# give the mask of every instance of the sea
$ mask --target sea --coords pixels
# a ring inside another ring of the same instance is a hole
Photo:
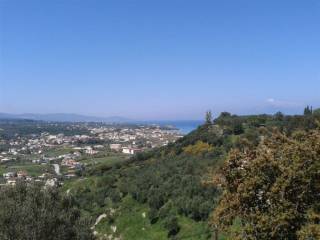
[[[155,121],[151,123],[157,124],[161,126],[172,126],[176,128],[183,134],[187,134],[196,129],[198,129],[196,128],[204,123],[204,121],[198,120],[181,120],[179,121]]]

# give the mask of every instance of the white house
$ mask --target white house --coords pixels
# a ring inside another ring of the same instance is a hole
[[[124,147],[123,149],[122,147],[122,152],[126,154],[132,154],[132,155],[136,153],[141,151],[141,149],[134,148]]]
[[[13,172],[6,172],[8,173],[4,173],[3,176],[6,180],[7,179],[15,177],[15,173]]]
[[[85,153],[90,155],[94,155],[94,154],[98,153],[98,151],[91,149],[93,148],[89,148],[85,150]]]
[[[122,145],[120,144],[110,144],[110,149],[112,150],[119,151],[121,149]]]
[[[7,162],[13,160],[8,158],[4,158],[0,160],[2,161],[0,162]]]

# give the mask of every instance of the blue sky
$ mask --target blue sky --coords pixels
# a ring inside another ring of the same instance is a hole
[[[115,115],[138,119],[201,119],[208,108],[215,112],[226,111],[241,114],[282,111],[286,113],[300,113],[306,104],[320,107],[320,1],[316,0],[270,0],[266,1],[248,0],[153,0],[57,0],[49,1],[37,0],[1,0],[0,5],[0,112],[19,113],[31,112],[36,113],[75,113],[100,116],[111,116]]]

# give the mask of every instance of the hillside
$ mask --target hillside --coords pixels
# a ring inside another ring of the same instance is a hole
[[[6,206],[0,215],[0,239],[43,239],[42,235],[49,239],[122,239],[220,239],[270,239],[315,240],[320,238],[319,183],[320,161],[320,113],[306,108],[304,115],[286,116],[280,113],[269,115],[236,116],[225,112],[212,121],[211,114],[207,114],[205,123],[189,134],[168,145],[139,153],[131,157],[107,148],[108,144],[96,155],[85,155],[77,160],[84,164],[75,173],[74,178],[64,178],[60,185],[49,187],[38,181],[26,181],[22,178],[16,180],[17,187],[2,184],[1,191],[0,205]],[[51,133],[78,134],[86,130],[78,124],[74,126],[64,123],[60,125],[29,120],[4,120],[2,126],[0,136],[7,145],[3,145],[3,151],[7,151],[13,143],[12,139],[46,131]],[[26,159],[22,158],[17,162],[3,164],[1,171],[7,172],[22,169],[29,172],[30,176],[53,172],[53,165],[48,168],[41,164],[22,165]],[[58,148],[48,149],[46,153],[48,157],[71,152],[72,148],[60,144]],[[61,171],[65,173],[70,172],[68,168],[62,166]],[[34,236],[29,236],[27,228],[33,230]],[[50,228],[43,219],[49,219]],[[61,229],[61,220],[66,229]],[[36,204],[40,209],[33,211]],[[33,216],[31,222],[27,216]]]
[[[111,166],[100,166],[96,168],[87,169],[82,179],[66,183],[63,189],[74,196],[83,213],[96,219],[98,215],[102,217],[95,227],[96,234],[102,239],[106,236],[123,239],[165,239],[170,236],[179,239],[209,239],[214,231],[210,225],[212,213],[217,205],[223,189],[212,180],[221,174],[221,169],[231,149],[256,148],[264,138],[268,138],[276,130],[290,137],[296,130],[307,131],[317,128],[320,115],[308,114],[296,116],[285,116],[280,113],[275,115],[237,116],[227,113],[223,113],[213,122],[208,122],[175,143],[152,151],[138,154],[128,162]],[[218,234],[222,240],[224,234]],[[237,223],[233,226],[237,228]]]

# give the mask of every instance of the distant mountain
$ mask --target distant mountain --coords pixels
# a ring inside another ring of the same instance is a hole
[[[118,123],[133,122],[131,121],[133,120],[122,117],[117,116],[107,117],[101,117],[89,116],[77,114],[60,113],[46,114],[38,114],[30,113],[18,114],[0,113],[0,119],[22,119],[39,120],[43,121],[64,122],[99,122],[114,123]]]

